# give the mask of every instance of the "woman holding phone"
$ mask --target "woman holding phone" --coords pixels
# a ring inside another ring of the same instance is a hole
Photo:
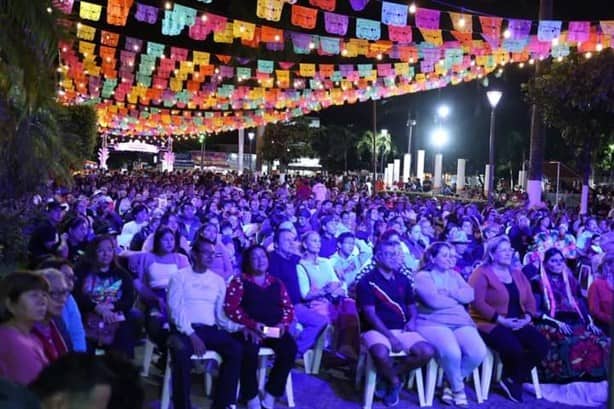
[[[282,282],[268,273],[269,259],[264,247],[256,244],[245,250],[242,259],[242,274],[233,276],[228,286],[225,299],[224,310],[230,319],[245,326],[243,332],[235,335],[243,344],[244,351],[240,381],[241,386],[240,398],[247,400],[247,409],[273,409],[277,398],[283,395],[288,374],[294,365],[297,352],[296,342],[288,332],[288,328],[294,318],[294,308]],[[258,352],[261,347],[269,347],[275,351],[275,360],[261,401],[258,395],[257,371],[258,367]]]

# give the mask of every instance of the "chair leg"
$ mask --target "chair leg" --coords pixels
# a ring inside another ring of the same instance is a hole
[[[168,354],[165,371],[164,374],[162,392],[161,400],[160,409],[168,409],[170,405],[171,385],[171,365],[170,354]]]
[[[437,381],[436,383],[437,387],[442,387],[444,375],[443,368],[439,367],[437,377]]]
[[[359,355],[357,363],[355,378],[355,382],[354,386],[357,391],[360,390],[360,386],[362,381],[362,378],[365,372],[366,356],[367,352],[364,352]]]
[[[418,395],[419,403],[420,407],[430,406],[427,403],[425,395],[424,382],[423,373],[421,368],[418,368],[413,371],[415,375],[417,393]]]
[[[483,403],[484,400],[482,396],[482,384],[481,382],[479,369],[476,367],[473,371],[473,380],[476,397],[478,403]]]
[[[487,350],[487,353],[482,363],[481,374],[481,394],[483,401],[488,399],[490,385],[491,383],[493,372],[494,358],[493,353],[489,350]]]
[[[310,374],[313,373],[314,359],[314,349],[308,349],[303,355],[304,369],[306,374]]]
[[[153,355],[154,347],[154,345],[150,340],[146,339],[144,347],[143,364],[142,372],[141,375],[144,376],[148,376],[150,368]]]
[[[364,398],[364,402],[363,409],[371,409],[372,407],[376,384],[377,379],[377,375],[375,367],[372,359],[369,353],[367,353],[366,360],[366,368]]]
[[[295,407],[295,404],[293,391],[292,374],[290,373],[289,372],[288,376],[285,389],[288,406],[288,407],[292,408]]]
[[[432,406],[434,398],[436,383],[437,379],[438,367],[437,361],[434,359],[430,359],[426,366],[427,369],[425,383],[425,402],[426,406]]]
[[[538,375],[538,372],[536,367],[534,367],[531,371],[531,375],[533,384],[535,389],[536,398],[541,400],[543,396],[541,391],[541,387]]]
[[[204,377],[204,384],[205,396],[211,396],[212,390],[212,386],[213,382],[211,373],[206,371],[203,375]]]
[[[311,374],[317,375],[320,371],[320,366],[322,363],[322,354],[324,351],[324,347],[328,338],[332,338],[334,332],[334,328],[329,325],[322,332],[318,338],[315,349],[313,352],[313,364],[311,368]]]
[[[265,356],[261,356],[260,358],[259,356],[258,377],[258,387],[259,391],[263,391],[264,389],[267,371],[267,357]]]

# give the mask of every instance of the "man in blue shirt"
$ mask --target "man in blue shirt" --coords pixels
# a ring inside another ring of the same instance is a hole
[[[387,389],[383,401],[386,406],[395,406],[399,401],[399,393],[402,383],[402,376],[411,370],[425,365],[435,354],[435,349],[416,332],[416,323],[417,311],[410,280],[404,275],[399,273],[401,266],[401,258],[397,256],[401,250],[399,243],[388,241],[378,243],[375,249],[376,268],[362,277],[357,286],[357,301],[362,320],[362,341],[371,355],[379,373],[387,383]],[[390,356],[390,351],[407,353],[400,365],[395,367]]]

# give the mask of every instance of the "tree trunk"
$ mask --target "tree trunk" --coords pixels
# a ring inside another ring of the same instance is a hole
[[[377,154],[376,145],[377,125],[376,100],[372,100],[372,118],[373,122],[372,124],[373,128],[372,143],[372,155],[373,177],[373,185],[377,179]]]
[[[591,147],[586,144],[583,147],[582,157],[583,155],[583,174],[581,195],[580,210],[580,215],[586,215],[588,212],[589,185],[589,180],[591,172]]]
[[[535,103],[532,107],[530,137],[529,169],[528,176],[527,191],[529,198],[529,206],[532,207],[541,203],[543,169],[545,142],[545,130],[539,109]],[[553,11],[553,0],[540,0],[539,15],[539,20],[546,20],[552,17]],[[543,70],[544,63],[536,60],[535,77],[540,76]]]

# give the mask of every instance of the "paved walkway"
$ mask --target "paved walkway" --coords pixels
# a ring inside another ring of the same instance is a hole
[[[358,392],[354,389],[349,368],[342,367],[330,370],[322,370],[318,376],[308,375],[299,367],[293,371],[293,380],[296,409],[362,409],[362,391]],[[468,409],[522,409],[526,408],[545,409],[571,409],[575,407],[537,399],[532,395],[525,393],[523,404],[517,404],[501,396],[495,388],[491,390],[488,400],[481,404],[477,403],[471,382],[467,387],[467,392],[470,402]],[[158,409],[159,405],[161,374],[152,366],[151,375],[145,379],[148,409]],[[204,397],[203,382],[203,377],[194,373],[193,377],[192,396],[194,408],[210,408],[210,401]],[[415,390],[404,390],[401,395],[401,400],[397,408],[418,407],[418,398]],[[432,408],[451,408],[439,402],[436,396]],[[372,409],[380,409],[387,408],[381,402],[375,401]],[[284,398],[279,404],[278,408],[286,408],[287,405]]]

